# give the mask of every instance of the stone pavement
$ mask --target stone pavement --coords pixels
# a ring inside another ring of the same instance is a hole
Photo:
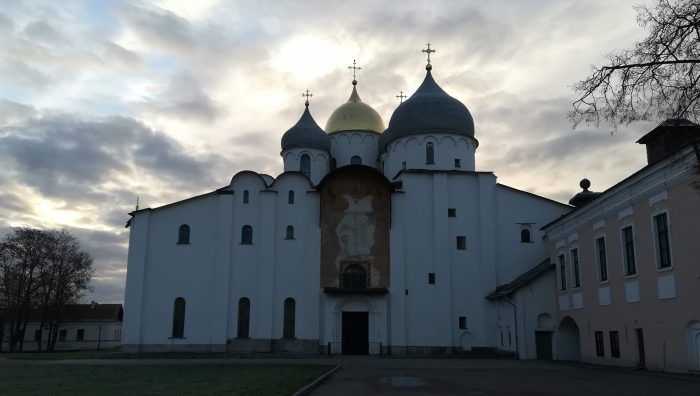
[[[700,377],[693,376],[636,372],[626,370],[534,361],[443,359],[386,359],[341,357],[335,360],[343,367],[313,392],[311,396],[382,395],[561,395],[691,395],[700,396]]]

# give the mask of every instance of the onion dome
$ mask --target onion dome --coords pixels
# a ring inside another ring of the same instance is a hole
[[[348,101],[336,109],[331,115],[326,125],[325,131],[329,134],[341,131],[355,130],[362,131],[369,131],[381,133],[385,130],[385,126],[378,112],[361,100],[357,92],[356,87],[357,82],[353,80],[353,88],[352,93]]]
[[[311,116],[307,101],[303,114],[296,124],[283,134],[281,141],[282,151],[294,148],[314,148],[329,151],[331,146],[330,139],[326,133],[321,128]]]
[[[379,144],[381,152],[386,151],[386,146],[393,140],[412,135],[435,133],[448,133],[464,135],[474,138],[474,124],[471,114],[463,103],[447,94],[435,81],[432,76],[430,64],[423,82],[414,94],[400,105],[392,114],[387,131],[381,136]]]

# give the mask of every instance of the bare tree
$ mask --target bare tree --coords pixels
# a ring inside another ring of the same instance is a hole
[[[700,114],[700,5],[697,0],[659,0],[654,7],[642,5],[636,7],[638,23],[649,30],[649,35],[631,49],[616,51],[608,54],[606,66],[592,67],[592,73],[585,79],[575,84],[574,89],[580,97],[573,104],[569,117],[575,127],[582,122],[599,125],[602,120],[616,126],[640,120],[655,121],[671,118],[686,118],[697,121]]]
[[[78,241],[66,229],[52,230],[38,230],[25,227],[13,229],[12,233],[5,236],[0,244],[0,306],[9,328],[10,351],[23,349],[24,335],[31,312],[39,312],[40,318],[38,349],[41,350],[42,331],[46,327],[49,331],[46,349],[52,351],[55,344],[62,319],[64,305],[77,302],[89,288],[89,282],[93,273],[92,268],[93,261],[88,253],[80,249]]]

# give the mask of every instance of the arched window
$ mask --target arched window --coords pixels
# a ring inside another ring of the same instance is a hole
[[[366,289],[367,285],[367,277],[365,269],[361,266],[357,264],[352,264],[346,268],[343,272],[343,287],[347,289],[354,290],[359,290]]]
[[[521,242],[531,242],[531,237],[530,230],[525,228],[521,230]]]
[[[295,338],[295,300],[292,298],[286,298],[284,302],[283,332],[283,338],[287,339],[291,339]]]
[[[178,236],[178,244],[189,244],[190,242],[190,228],[187,224],[183,224],[179,227]]]
[[[249,191],[247,190],[246,189],[243,193],[243,202],[244,204],[248,204],[249,202]]]
[[[253,243],[253,231],[252,226],[248,225],[244,225],[242,229],[241,236],[241,244],[248,244],[248,245]]]
[[[290,190],[288,193],[288,204],[294,204],[294,191]]]
[[[290,225],[286,227],[286,234],[285,239],[294,239],[294,227]]]
[[[238,317],[237,338],[249,338],[250,311],[250,301],[247,297],[243,297],[239,299],[238,306]]]
[[[184,298],[179,297],[174,300],[174,307],[172,327],[172,338],[184,338],[185,311],[185,307],[186,303]]]
[[[310,177],[310,156],[307,154],[303,154],[300,159],[300,172],[308,177]]]
[[[360,157],[356,155],[351,158],[351,164],[362,164],[362,161]]]
[[[426,164],[434,164],[434,147],[433,143],[429,142],[426,145]]]
[[[329,164],[330,170],[335,170],[337,166],[337,162],[335,158],[331,158],[330,161],[330,166]]]

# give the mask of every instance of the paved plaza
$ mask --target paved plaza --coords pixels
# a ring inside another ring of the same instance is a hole
[[[382,359],[341,357],[336,359],[342,368],[310,394],[316,396],[373,395],[577,395],[691,395],[700,396],[700,376],[663,374],[564,364],[549,362],[501,360],[427,359]]]

